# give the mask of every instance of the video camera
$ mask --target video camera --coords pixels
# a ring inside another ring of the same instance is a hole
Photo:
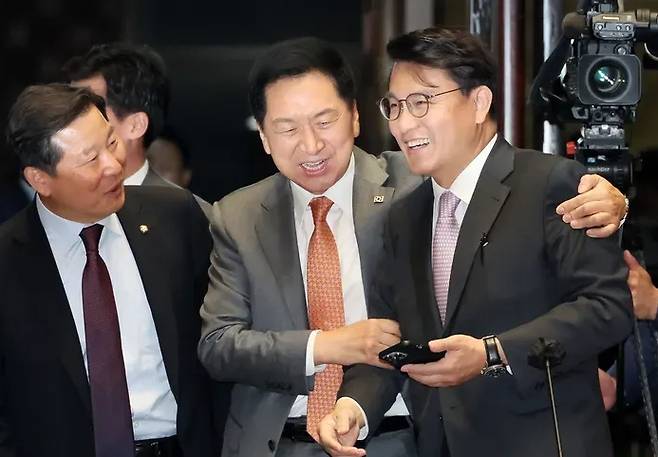
[[[544,109],[545,116],[554,123],[579,122],[583,124],[580,135],[575,144],[575,158],[585,165],[589,172],[602,175],[623,191],[632,184],[632,163],[625,135],[624,123],[634,121],[637,107],[641,97],[642,63],[635,53],[636,42],[645,42],[645,53],[653,57],[652,49],[658,49],[658,14],[642,8],[631,12],[620,11],[618,0],[580,0],[577,11],[566,15],[563,21],[563,38],[538,74],[532,89],[533,101]]]

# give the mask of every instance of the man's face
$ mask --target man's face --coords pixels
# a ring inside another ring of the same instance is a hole
[[[359,134],[359,118],[355,105],[349,106],[339,95],[332,79],[319,72],[313,71],[299,76],[280,79],[266,87],[265,94],[267,111],[263,123],[259,128],[262,142],[267,153],[271,155],[274,162],[280,172],[292,181],[312,193],[321,195],[344,175],[350,160],[355,137]]]
[[[85,223],[93,223],[119,210],[124,204],[123,167],[125,160],[125,150],[122,142],[97,108],[93,107],[66,127],[55,134],[51,139],[52,144],[63,153],[56,167],[54,176],[43,173],[43,182],[36,188],[42,199],[49,209],[60,216],[73,221]]]
[[[109,122],[116,132],[121,138],[125,144],[130,137],[129,132],[130,124],[126,122],[126,118],[120,119],[108,104],[107,97],[107,84],[101,73],[88,78],[71,82],[71,86],[87,88],[95,94],[103,98],[106,104],[106,112]]]
[[[430,99],[427,114],[421,118],[413,117],[405,104],[397,120],[389,121],[389,128],[405,155],[413,173],[426,176],[433,176],[442,185],[449,186],[453,180],[472,159],[477,140],[478,116],[474,97],[455,91]],[[389,95],[399,99],[406,99],[411,93],[420,93],[430,96],[437,93],[457,88],[457,83],[443,70],[406,62],[397,62],[393,68],[389,83]]]

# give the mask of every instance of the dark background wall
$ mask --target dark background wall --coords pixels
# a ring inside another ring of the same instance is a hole
[[[247,76],[254,58],[270,44],[278,40],[307,35],[314,35],[332,41],[348,58],[359,75],[361,38],[361,2],[352,0],[333,0],[331,4],[298,0],[282,2],[264,1],[223,2],[154,0],[106,2],[90,2],[66,0],[29,0],[24,2],[3,3],[0,20],[0,127],[4,130],[8,109],[20,91],[28,84],[61,80],[60,67],[71,56],[85,52],[92,44],[123,40],[150,45],[163,56],[168,68],[172,90],[169,120],[190,149],[194,173],[191,188],[198,194],[212,201],[235,189],[271,174],[274,170],[271,160],[262,150],[257,133],[248,126]],[[15,165],[9,154],[0,153],[0,168],[7,174],[14,173]]]
[[[274,172],[271,160],[262,150],[257,134],[248,124],[246,80],[253,59],[268,45],[277,40],[306,35],[315,35],[331,41],[345,54],[354,67],[359,87],[362,134],[356,143],[373,153],[395,146],[375,107],[375,101],[385,81],[385,74],[380,65],[384,55],[381,25],[372,26],[385,11],[391,17],[383,19],[400,29],[405,20],[405,9],[429,0],[336,0],[330,2],[254,0],[250,1],[152,0],[118,0],[114,2],[92,2],[77,0],[27,0],[0,3],[0,129],[4,130],[7,111],[18,93],[28,84],[61,80],[59,69],[69,57],[86,51],[92,44],[122,40],[149,44],[162,54],[167,64],[172,84],[170,122],[189,147],[194,172],[191,189],[211,201]],[[654,120],[658,114],[654,101],[658,95],[658,71],[644,73],[643,95],[636,124],[629,129],[632,149],[637,151],[656,144]],[[524,0],[524,14],[518,19],[525,23],[526,89],[539,66],[541,53],[541,9],[535,0]],[[465,0],[432,0],[433,14],[428,23],[468,28],[469,2]],[[524,146],[540,147],[539,119],[526,107]],[[16,174],[16,165],[9,154],[0,152],[0,182],[11,181]],[[627,0],[626,8],[658,8],[657,0]],[[564,12],[575,9],[575,0],[565,0]],[[578,128],[572,126],[565,131],[565,138]]]

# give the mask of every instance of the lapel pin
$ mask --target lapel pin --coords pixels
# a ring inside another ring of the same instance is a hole
[[[384,195],[375,195],[373,199],[373,203],[383,203],[384,201]]]
[[[147,225],[143,224],[139,226],[139,229],[142,234],[146,234],[149,230],[149,227]]]

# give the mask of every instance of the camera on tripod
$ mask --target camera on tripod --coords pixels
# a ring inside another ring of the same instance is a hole
[[[626,190],[632,183],[632,162],[625,136],[625,123],[634,121],[641,95],[642,75],[642,62],[635,53],[636,42],[644,42],[646,53],[651,54],[647,42],[655,41],[658,36],[658,13],[643,9],[628,12],[619,10],[619,2],[615,0],[580,0],[577,12],[567,14],[563,21],[564,38],[554,53],[561,62],[549,58],[546,64],[553,67],[554,76],[541,71],[532,87],[541,97],[540,104],[545,110],[546,117],[554,122],[579,122],[583,124],[580,135],[575,144],[575,158],[585,165],[589,172],[602,175],[622,190]]]

